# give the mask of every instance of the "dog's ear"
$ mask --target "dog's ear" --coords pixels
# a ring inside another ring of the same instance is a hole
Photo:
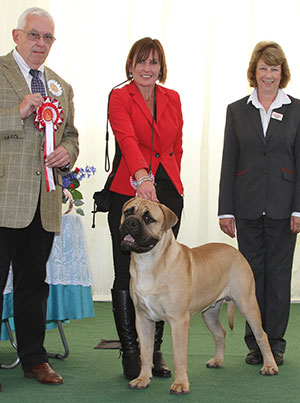
[[[171,228],[177,223],[178,219],[178,218],[175,213],[166,206],[160,203],[159,204],[159,205],[165,217],[165,221],[166,229],[167,230]]]

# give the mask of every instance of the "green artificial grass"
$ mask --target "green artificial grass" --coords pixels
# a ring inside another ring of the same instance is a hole
[[[57,386],[43,385],[34,380],[24,378],[21,366],[11,370],[0,370],[0,380],[2,387],[0,402],[10,403],[91,402],[103,403],[128,402],[133,403],[164,402],[195,402],[224,403],[259,402],[286,403],[299,401],[300,389],[300,348],[299,344],[300,324],[300,305],[293,304],[286,336],[287,348],[284,365],[279,368],[279,375],[272,377],[259,375],[260,366],[248,366],[244,360],[248,350],[243,342],[244,320],[236,309],[235,314],[235,323],[233,332],[228,327],[226,313],[226,305],[222,308],[221,321],[227,332],[224,367],[220,369],[207,369],[204,364],[213,356],[214,348],[213,338],[205,326],[201,315],[193,316],[191,323],[189,345],[189,378],[191,386],[190,395],[174,396],[169,394],[169,389],[174,378],[164,379],[154,378],[147,390],[133,390],[128,388],[128,382],[122,374],[122,366],[118,350],[94,349],[101,339],[117,339],[110,302],[95,302],[94,306],[95,310],[95,318],[75,320],[63,326],[70,350],[70,354],[65,360],[50,359],[52,366],[64,377],[64,384]],[[45,343],[48,351],[64,353],[58,330],[48,330]],[[9,364],[15,360],[16,354],[8,341],[0,341],[0,363]],[[172,345],[170,327],[166,323],[163,347],[164,356],[172,370]]]

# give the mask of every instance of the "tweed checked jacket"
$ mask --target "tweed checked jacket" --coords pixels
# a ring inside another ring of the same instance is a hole
[[[61,173],[59,169],[54,169],[57,183],[56,190],[46,193],[45,173],[43,161],[44,143],[44,133],[39,131],[35,126],[33,120],[33,114],[22,120],[20,116],[18,105],[25,95],[31,93],[30,89],[11,52],[7,55],[0,57],[0,226],[11,228],[23,228],[29,225],[34,216],[40,194],[40,208],[42,225],[45,230],[52,232],[60,232],[62,193]],[[78,133],[73,122],[74,115],[73,94],[71,86],[51,70],[45,66],[45,75],[46,83],[52,79],[58,82],[62,89],[62,95],[54,97],[50,92],[49,95],[52,99],[57,98],[63,110],[63,121],[55,133],[55,141],[56,147],[60,145],[66,149],[70,156],[70,169],[74,164],[78,155]]]

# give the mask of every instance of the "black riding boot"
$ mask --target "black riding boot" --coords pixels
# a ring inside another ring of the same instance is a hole
[[[164,323],[165,322],[161,321],[160,322],[156,322],[155,337],[154,347],[153,360],[153,365],[152,374],[157,377],[159,377],[166,378],[171,377],[171,371],[164,359],[162,353],[160,349],[162,342],[162,338],[164,327]]]
[[[117,332],[119,336],[121,344],[123,370],[125,377],[130,380],[137,378],[140,372],[140,354],[137,339],[137,334],[135,326],[135,313],[133,304],[128,290],[117,290],[111,289],[112,299],[112,303],[113,311]]]

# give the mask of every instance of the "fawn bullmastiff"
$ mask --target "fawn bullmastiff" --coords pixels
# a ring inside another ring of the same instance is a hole
[[[152,379],[152,364],[155,325],[155,321],[167,321],[170,325],[172,333],[175,378],[170,390],[174,394],[189,394],[188,365],[187,361],[188,351],[188,335],[191,315],[201,312],[208,329],[212,332],[215,342],[215,354],[205,365],[210,368],[220,368],[224,361],[225,331],[219,320],[220,309],[224,300],[228,301],[228,312],[229,326],[233,327],[234,303],[250,325],[263,356],[263,366],[259,373],[266,375],[274,375],[278,373],[278,368],[271,351],[267,336],[262,327],[261,317],[255,294],[255,284],[252,271],[247,261],[237,249],[223,243],[210,243],[194,248],[190,248],[176,241],[171,228],[177,223],[177,217],[171,210],[162,204],[134,197],[124,204],[120,227],[122,248],[131,252],[130,275],[130,292],[135,307],[137,332],[139,337],[141,356],[141,370],[139,376],[129,383],[130,387],[138,389],[146,388]]]

